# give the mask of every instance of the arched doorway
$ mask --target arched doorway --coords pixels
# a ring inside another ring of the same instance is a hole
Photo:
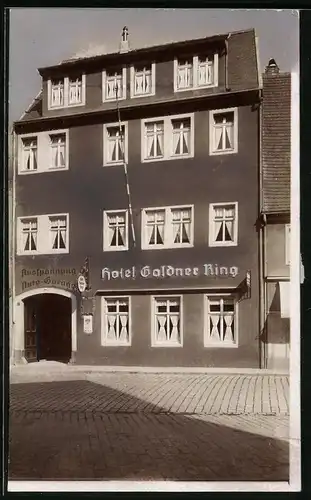
[[[69,362],[72,350],[71,327],[71,299],[62,295],[49,293],[33,295],[24,299],[24,337],[25,345],[24,347],[25,357],[28,362],[43,360],[51,360],[65,362]]]

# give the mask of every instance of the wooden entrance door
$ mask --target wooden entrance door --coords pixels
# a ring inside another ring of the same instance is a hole
[[[25,357],[28,362],[33,362],[38,360],[37,343],[38,345],[37,338],[38,335],[37,330],[37,309],[35,300],[27,299],[24,304],[25,324]]]

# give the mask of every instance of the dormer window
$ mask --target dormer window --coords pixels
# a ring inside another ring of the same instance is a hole
[[[71,78],[67,77],[48,80],[48,109],[56,109],[65,107],[80,106],[85,104],[85,75],[81,75],[76,77]]]
[[[153,63],[151,64],[143,65],[139,65],[131,67],[131,97],[141,97],[151,95],[155,95],[155,64]]]
[[[185,58],[179,58],[174,60],[174,88],[175,92],[180,91],[205,88],[218,86],[218,54],[212,55],[203,55]]]
[[[103,71],[102,78],[102,83],[103,101],[110,101],[121,100],[126,98],[126,67],[118,70],[107,70]]]

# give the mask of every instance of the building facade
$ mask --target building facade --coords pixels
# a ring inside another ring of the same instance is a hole
[[[291,73],[281,73],[275,61],[271,59],[263,75],[262,135],[262,216],[263,250],[264,323],[263,334],[263,353],[264,357],[263,366],[272,369],[289,369],[290,341],[290,188],[291,166]]]
[[[39,68],[43,89],[15,126],[14,204],[15,214],[13,316],[13,349],[15,362],[48,359],[85,364],[136,366],[259,367],[262,359],[260,328],[260,231],[258,224],[260,209],[260,116],[261,92],[255,33],[251,30],[135,50],[128,48],[128,34],[124,29],[121,50],[115,53],[66,61],[55,66]]]

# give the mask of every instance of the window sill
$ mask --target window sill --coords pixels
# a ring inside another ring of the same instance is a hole
[[[129,341],[128,343],[112,342],[103,341],[101,344],[102,347],[131,347],[131,343]]]
[[[226,151],[227,150],[218,151],[214,151],[210,150],[209,154],[211,155],[209,156],[216,156],[223,155],[234,154],[238,153],[238,149],[236,147],[235,149]]]
[[[233,247],[238,246],[238,243],[236,242],[218,242],[220,243],[214,242],[210,242],[209,245],[209,247]]]
[[[163,250],[174,249],[189,248],[193,248],[195,244],[191,243],[189,244],[182,244],[167,246],[162,245],[156,246],[144,246],[142,245],[141,249],[144,250]]]
[[[183,344],[177,343],[154,343],[150,346],[153,348],[182,348],[183,346]]]
[[[102,97],[102,103],[118,102],[119,101],[126,100],[126,96],[122,96],[117,99],[115,97],[113,98],[106,98]]]
[[[141,94],[137,95],[131,94],[130,98],[133,99],[137,98],[141,98],[155,96],[155,91],[147,94]]]
[[[195,91],[203,89],[214,88],[218,87],[218,84],[213,83],[213,84],[202,85],[198,86],[193,86],[185,88],[179,88],[175,87],[174,90],[175,93],[180,92]]]
[[[105,248],[104,247],[103,252],[113,252],[128,251],[128,247],[118,247],[116,248]]]
[[[219,349],[226,348],[238,348],[238,344],[236,343],[220,343],[213,342],[215,343],[209,342],[211,343],[206,342],[205,344],[204,342],[204,348],[221,348]]]
[[[103,164],[103,167],[107,167],[120,166],[124,166],[124,163],[127,163],[127,160],[125,160],[125,162],[122,161],[106,163]]]
[[[34,170],[28,171],[20,170],[19,172],[18,170],[18,175],[28,175],[37,174],[42,172],[42,170]]]
[[[194,158],[194,154],[188,154],[186,155],[178,155],[165,157],[157,158],[144,158],[140,161],[143,163],[163,162],[167,161],[176,160],[184,160]]]

